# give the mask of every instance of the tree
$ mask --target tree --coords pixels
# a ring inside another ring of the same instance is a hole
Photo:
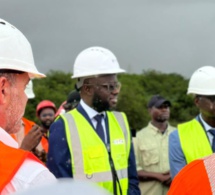
[[[151,70],[138,75],[136,74],[121,74],[117,77],[122,84],[121,91],[118,100],[117,110],[125,112],[127,116],[131,129],[135,129],[138,130],[147,125],[150,119],[147,109],[147,103],[152,95],[159,94],[170,100],[172,104],[171,111],[171,117],[170,122],[174,125],[189,120],[195,116],[198,112],[198,111],[193,102],[193,98],[187,95],[186,94],[188,82],[185,78],[180,75],[176,74],[166,74],[152,70]],[[53,101],[58,108],[62,102],[66,100],[68,95],[70,91],[74,90],[75,80],[71,79],[71,73],[66,73],[59,71],[50,71],[45,79],[37,79],[33,80],[34,86],[34,90],[36,98],[29,101],[26,108],[26,112],[25,116],[30,119],[34,121],[38,122],[36,115],[36,107],[39,102],[46,99]]]

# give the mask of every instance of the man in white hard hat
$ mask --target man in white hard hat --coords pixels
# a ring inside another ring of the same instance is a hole
[[[137,174],[135,164],[135,160],[128,123],[124,113],[110,111],[116,106],[121,86],[117,79],[117,74],[126,72],[120,68],[117,60],[113,53],[107,49],[100,47],[91,47],[81,52],[77,57],[75,61],[72,78],[77,78],[76,88],[80,91],[81,98],[80,102],[76,108],[62,115],[50,128],[49,145],[49,149],[47,161],[48,168],[53,172],[56,177],[72,177],[79,180],[84,180],[96,183],[115,195],[139,195],[140,193],[138,186]]]
[[[215,79],[215,67],[211,66],[205,66],[196,70],[192,75],[190,79],[187,94],[192,94],[194,97],[194,102],[199,110],[200,114],[192,120],[182,124],[178,124],[178,131],[171,132],[169,139],[169,155],[170,169],[172,178],[174,178],[181,169],[187,164],[195,160],[200,158],[205,157],[215,152],[215,141],[214,137],[215,121],[215,85],[214,87]]]
[[[34,64],[34,62],[31,47],[27,39],[19,30],[9,23],[1,19],[0,20],[0,117],[0,166],[0,194],[7,194],[34,186],[42,184],[48,181],[48,182],[55,181],[55,178],[41,162],[31,153],[20,149],[18,149],[18,143],[8,134],[16,133],[22,126],[22,119],[27,101],[27,97],[25,93],[25,88],[31,78],[38,77],[45,77],[45,74],[39,73]]]

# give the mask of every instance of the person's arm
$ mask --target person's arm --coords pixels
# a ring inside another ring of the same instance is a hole
[[[136,163],[138,178],[140,182],[154,181],[153,180],[159,181],[165,185],[169,186],[171,182],[171,179],[170,172],[165,173],[151,172],[143,170],[144,168],[142,164],[140,159],[142,158],[141,154],[142,154],[138,149],[138,138],[135,138],[134,140],[133,138],[135,149]]]
[[[64,124],[62,119],[59,119],[53,123],[50,128],[49,141],[49,148],[47,158],[47,166],[52,173],[58,178],[67,177],[73,177],[72,173],[71,162],[72,162],[69,150],[65,133]]]
[[[184,154],[182,150],[179,138],[178,131],[176,130],[169,135],[169,157],[170,171],[172,179],[176,176],[181,169],[187,164],[185,158]]]
[[[139,183],[137,175],[136,166],[135,157],[134,153],[133,144],[131,144],[130,155],[129,154],[128,165],[128,178],[129,180],[128,193],[126,194],[131,195],[140,195],[140,191],[139,186],[138,188]]]
[[[170,178],[170,174],[169,172],[165,173],[151,172],[149,172],[141,170],[139,171],[138,172],[138,176],[139,180],[145,182],[145,181],[149,181],[156,180],[161,182],[162,183],[163,183],[170,180],[171,176]]]

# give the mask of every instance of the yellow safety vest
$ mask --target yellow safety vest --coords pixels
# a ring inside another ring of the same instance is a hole
[[[213,152],[210,143],[208,139],[205,131],[199,122],[195,119],[191,120],[191,121],[178,125],[178,129],[179,137],[181,145],[182,150],[185,156],[187,163],[189,163],[196,159],[205,157],[212,154]]]
[[[99,137],[95,131],[89,123],[84,117],[84,116],[75,109],[62,115],[61,116],[65,125],[66,136],[69,149],[72,160],[71,165],[72,165],[73,179],[84,180],[97,183],[101,186],[105,188],[113,194],[113,178],[111,170],[107,148],[103,141]],[[110,148],[111,154],[118,177],[122,191],[122,195],[127,195],[128,185],[128,161],[130,150],[130,133],[128,125],[127,119],[124,113],[116,112],[106,112],[108,120],[109,133],[110,141]],[[119,195],[119,187],[117,183],[117,190]]]

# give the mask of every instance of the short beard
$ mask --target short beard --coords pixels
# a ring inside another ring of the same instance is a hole
[[[42,128],[43,126],[45,129],[49,129],[52,123],[48,125],[47,126],[46,122],[41,121]]]
[[[108,101],[102,101],[100,97],[98,96],[100,95],[94,94],[92,102],[93,106],[94,109],[99,112],[110,110],[110,106]]]
[[[155,119],[157,120],[156,121],[160,123],[163,123],[169,120],[167,118],[163,118],[159,117]]]

